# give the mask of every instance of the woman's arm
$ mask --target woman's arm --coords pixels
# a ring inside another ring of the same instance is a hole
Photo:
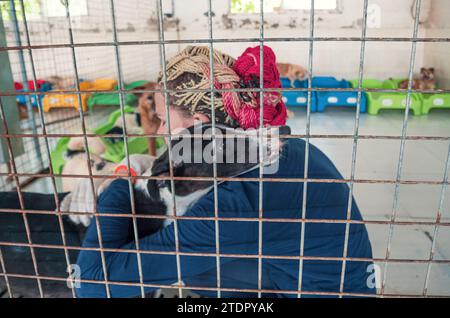
[[[174,225],[172,224],[152,235],[140,239],[139,243],[141,251],[150,251],[163,252],[163,254],[149,254],[141,253],[143,277],[144,283],[166,285],[178,282],[176,256],[164,254],[164,252],[175,252]],[[181,251],[190,251],[215,253],[214,221],[198,221],[178,220],[179,247]],[[104,252],[108,278],[108,281],[117,282],[140,283],[137,253],[115,252]],[[127,243],[129,227],[132,218],[103,216],[99,218],[103,247],[107,248],[136,250],[136,242]],[[127,180],[116,180],[110,186],[98,199],[98,212],[124,214],[131,212],[129,186]],[[105,281],[100,252],[82,250],[79,255],[77,263],[80,267],[82,279],[86,280]],[[215,267],[215,257],[206,257],[184,256],[181,261],[182,278],[202,273]],[[79,297],[106,297],[105,285],[98,283],[81,283],[80,288],[76,290]],[[109,284],[109,288],[112,297],[131,297],[140,295],[140,287]],[[92,222],[87,231],[84,242],[83,247],[99,248],[96,222]],[[209,209],[202,205],[197,205],[195,209],[195,215],[205,215]],[[145,288],[147,293],[153,288]]]

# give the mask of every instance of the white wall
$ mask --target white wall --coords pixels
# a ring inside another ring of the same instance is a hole
[[[133,0],[128,2],[120,1],[115,1],[118,41],[155,40],[159,37],[154,25],[150,26],[148,19],[155,14],[155,0]],[[73,17],[72,22],[73,39],[75,43],[113,42],[111,10],[109,0],[90,0],[88,4],[89,17]],[[119,52],[123,75],[126,82],[143,79],[153,79],[159,70],[158,46],[121,46]],[[91,79],[102,77],[112,77],[117,78],[117,65],[114,45],[75,48],[77,67],[80,78]],[[74,68],[71,49],[67,48],[33,49],[34,61],[38,78],[43,78],[53,75],[74,77]],[[39,21],[28,20],[31,45],[66,44],[70,43],[68,23],[65,18],[45,18]],[[16,80],[21,81],[19,58],[17,51],[10,51],[10,59]],[[8,23],[6,27],[7,31],[8,45],[16,46],[12,23]],[[31,78],[31,65],[27,51],[24,51],[29,78]],[[20,23],[22,45],[26,45],[26,40],[23,23]]]
[[[156,0],[115,1],[116,20],[119,41],[158,40],[158,33],[156,23]],[[356,78],[358,74],[360,53],[360,42],[327,42],[323,41],[314,43],[313,73],[317,75],[331,75],[341,78]],[[405,42],[368,42],[366,46],[365,67],[365,76],[379,78],[406,76],[408,72],[411,43]],[[165,39],[208,39],[208,19],[204,14],[207,10],[207,1],[191,0],[175,0],[175,19],[166,21]],[[326,37],[357,37],[361,36],[362,1],[348,0],[339,0],[339,12],[317,12],[315,20],[315,35]],[[381,10],[380,28],[369,29],[367,36],[372,37],[411,37],[413,30],[413,20],[411,12],[412,0],[370,0],[370,4],[377,4]],[[89,17],[74,17],[73,28],[75,42],[112,42],[112,23],[109,0],[89,0]],[[214,0],[213,5],[213,38],[251,38],[255,39],[259,37],[259,15],[240,16],[229,14],[229,0]],[[141,79],[155,79],[160,68],[159,49],[156,45],[124,46],[120,49],[122,68],[125,81]],[[99,77],[117,77],[117,71],[114,47],[76,48],[78,68],[80,77],[88,79]],[[265,38],[278,37],[284,38],[297,37],[309,36],[309,12],[301,12],[278,14],[265,14]],[[35,50],[34,54],[39,78],[56,74],[73,76],[73,66],[70,49],[55,49]],[[53,18],[38,22],[29,20],[32,44],[69,43],[67,23],[64,18]],[[267,42],[276,52],[279,61],[296,63],[306,65],[308,61],[308,42],[272,42]],[[432,58],[427,56],[426,45],[419,43],[417,48],[416,63],[416,70],[425,65],[439,65],[438,60],[444,60],[440,55],[443,51],[436,49]],[[248,46],[258,45],[258,43],[218,43],[214,46],[236,57]],[[429,18],[441,25],[448,16],[448,1],[432,0],[439,3]],[[184,44],[166,45],[167,58],[176,53]],[[16,53],[12,53],[11,57],[14,73],[19,74],[19,67]],[[422,18],[427,22],[420,27],[420,36],[431,35],[424,30],[429,21],[425,10]],[[10,45],[14,45],[12,32],[9,32]]]
[[[323,41],[314,43],[313,73],[317,75],[331,75],[341,78],[357,78],[359,69],[360,49],[360,42],[327,42]],[[377,78],[396,77],[406,77],[408,73],[411,44],[406,42],[398,43],[372,42],[367,44],[364,76]],[[317,11],[315,19],[315,36],[322,37],[360,37],[363,12],[363,1],[343,0],[339,2],[339,12],[325,12]],[[380,28],[368,29],[367,36],[372,37],[411,37],[413,32],[413,19],[411,13],[412,0],[373,0],[368,3],[378,5],[381,10],[381,23]],[[213,33],[216,38],[259,38],[259,15],[240,16],[228,14],[229,8],[227,0],[213,1],[213,10],[215,14],[213,21]],[[292,14],[265,14],[265,37],[287,38],[292,37],[305,37],[309,35],[310,20],[308,11],[303,11]],[[208,10],[206,1],[197,1],[189,5],[192,10],[185,10],[186,2],[177,1],[175,11],[177,16],[183,14],[180,18],[181,38],[208,38],[208,31],[207,18],[202,14]],[[288,62],[307,65],[309,44],[305,42],[267,42],[275,50],[279,61]],[[218,44],[215,46],[237,57],[248,45],[257,45],[257,43],[233,43],[231,44]],[[420,42],[417,47],[416,64],[416,71],[422,67],[424,62],[424,45]],[[425,36],[424,31],[421,27],[420,35]]]

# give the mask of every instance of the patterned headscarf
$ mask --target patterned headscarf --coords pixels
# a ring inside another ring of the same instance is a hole
[[[169,93],[169,104],[182,109],[190,114],[201,113],[211,119],[211,109],[212,103],[211,92],[206,91],[211,88],[210,47],[200,46],[189,46],[168,61],[166,69],[167,81],[167,88],[171,90],[184,90],[182,91]],[[213,74],[214,88],[228,90],[240,88],[259,87],[260,83],[260,46],[245,49],[247,50],[236,60],[221,52],[214,50],[212,59],[214,68]],[[260,92],[244,92],[226,91],[221,93],[216,92],[214,99],[214,106],[216,123],[224,124],[234,128],[239,126],[246,129],[259,127],[260,117]],[[284,125],[287,117],[286,108],[282,100],[280,92],[263,92],[263,126],[277,126]],[[264,58],[263,73],[264,88],[281,88],[281,85],[274,52],[268,47],[264,45],[262,53]],[[158,81],[162,82],[161,74]],[[201,92],[194,90],[206,90]]]
[[[166,66],[167,82],[167,88],[173,90],[186,90],[182,92],[169,92],[169,104],[176,107],[179,107],[191,114],[200,113],[211,119],[211,104],[212,100],[210,92],[186,91],[199,89],[208,90],[211,88],[210,75],[210,51],[209,47],[203,46],[189,46],[168,61]],[[232,57],[216,50],[213,50],[214,79],[221,87],[226,86],[230,88],[239,88],[240,77],[236,74],[232,68],[235,61]],[[214,99],[214,103],[216,123],[224,124],[233,127],[238,127],[237,122],[225,111],[222,94],[217,92]],[[158,81],[163,84],[162,74],[160,74]]]

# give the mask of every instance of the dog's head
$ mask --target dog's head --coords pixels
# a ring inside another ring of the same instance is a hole
[[[143,107],[149,109],[154,109],[154,92],[135,92],[134,95],[138,97],[139,101],[138,103],[139,107]],[[157,88],[157,83],[151,82],[150,82],[140,86],[134,88],[134,90],[156,90]]]
[[[167,150],[159,157],[155,161],[151,170],[151,176],[170,176],[170,162],[172,162],[173,173],[174,177],[185,177],[187,180],[174,180],[175,195],[183,197],[200,190],[204,190],[213,186],[213,180],[189,180],[189,178],[196,177],[212,178],[215,174],[214,169],[214,150],[215,148],[216,176],[222,178],[234,177],[259,166],[259,154],[260,156],[258,130],[246,131],[234,129],[220,125],[215,125],[215,131],[210,123],[190,127],[172,136],[172,154]],[[265,136],[266,144],[263,140],[263,163],[270,164],[277,159],[281,146],[281,141],[274,137],[271,142],[267,142],[267,136]],[[154,199],[160,199],[157,191],[166,188],[172,193],[171,181],[167,180],[149,180],[147,185],[149,194],[155,196]],[[282,131],[277,133],[289,133],[284,126]]]
[[[433,80],[435,76],[435,69],[433,68],[426,68],[422,67],[420,71],[420,72],[422,79],[427,80]]]
[[[138,101],[137,114],[140,126],[142,126],[143,130],[145,134],[153,133],[157,130],[161,123],[160,119],[155,115],[155,103],[154,92],[138,92],[134,94],[139,98]],[[135,88],[135,90],[154,90],[158,88],[157,83],[151,83],[141,86]]]
[[[84,175],[88,174],[89,169],[87,168],[88,162],[88,156],[86,152],[82,150],[72,150],[68,149],[64,154],[64,158],[66,162],[63,169],[63,174],[79,174]],[[96,154],[90,153],[89,158],[89,165],[93,174],[101,173],[107,164],[105,160]]]
[[[86,152],[85,141],[84,137],[74,137],[69,140],[67,147],[66,155],[69,156],[76,153],[81,152]],[[90,153],[97,155],[100,155],[104,153],[106,149],[100,137],[87,137],[87,145]]]
[[[308,77],[308,72],[305,68],[296,65],[294,69],[294,73],[297,78],[301,80],[302,80]]]

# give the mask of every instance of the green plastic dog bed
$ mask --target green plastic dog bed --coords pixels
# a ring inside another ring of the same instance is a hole
[[[114,143],[106,138],[101,138],[105,146],[106,150],[102,155],[105,160],[118,163],[125,158],[125,145],[123,140]],[[51,163],[55,174],[61,174],[65,163],[64,153],[66,152],[70,138],[71,137],[65,137],[60,139],[51,154]],[[128,148],[129,154],[145,154],[148,150],[148,143],[146,137],[128,137]],[[109,116],[108,121],[93,131],[96,134],[105,134],[113,128],[114,124],[121,115],[120,109],[115,111]],[[164,142],[163,138],[156,138],[156,147],[157,149],[163,146]],[[134,113],[134,108],[125,105],[124,111],[127,113]]]
[[[392,92],[388,93],[382,92],[366,92],[368,99],[368,114],[373,115],[377,115],[381,109],[393,109],[402,110],[406,109],[406,105],[407,93],[399,92]],[[414,115],[418,116],[422,114],[422,94],[416,93],[411,93],[410,104],[410,110],[412,110]],[[398,89],[399,84],[405,79],[390,79],[383,82],[382,88],[387,89]]]
[[[371,79],[367,78],[369,79],[363,79],[362,82],[362,88],[365,89],[381,89],[383,86],[383,82],[379,80],[375,79]],[[358,79],[354,79],[349,81],[351,85],[352,88],[358,88],[359,82],[359,80]]]
[[[422,103],[422,113],[423,115],[427,115],[430,111],[432,109],[449,109],[450,111],[450,93],[423,93],[425,94],[421,94],[423,102]]]
[[[88,100],[88,106],[91,111],[93,107],[101,105],[103,106],[120,105],[120,93],[107,93],[103,94],[99,93],[93,93]],[[145,85],[149,81],[141,80],[140,81],[136,81],[129,84],[124,85],[124,90],[131,90],[137,87]],[[138,99],[135,95],[131,93],[126,93],[124,99],[126,105],[135,105]],[[118,90],[118,85],[114,86],[114,90]]]

